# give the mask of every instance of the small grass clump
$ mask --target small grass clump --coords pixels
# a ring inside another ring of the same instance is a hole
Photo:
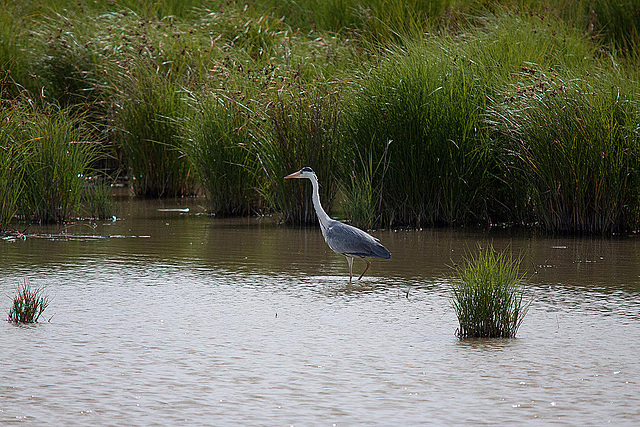
[[[505,251],[497,253],[491,244],[487,248],[479,250],[477,255],[472,255],[466,259],[463,265],[455,267],[455,278],[452,287],[452,305],[460,323],[457,332],[458,338],[514,338],[531,302],[525,300],[524,295],[525,277],[519,272],[520,258],[515,259]]]
[[[38,287],[32,288],[26,281],[16,287],[16,294],[13,299],[13,304],[9,310],[8,321],[14,323],[33,323],[37,322],[39,318],[50,303],[50,299],[45,293],[43,287]]]

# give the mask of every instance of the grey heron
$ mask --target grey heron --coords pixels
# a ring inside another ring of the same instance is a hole
[[[359,281],[372,264],[364,257],[379,257],[385,259],[391,259],[391,254],[377,239],[364,231],[350,225],[331,219],[326,213],[321,205],[319,195],[319,183],[316,175],[310,167],[304,167],[299,171],[283,177],[286,179],[298,178],[299,179],[306,178],[311,180],[313,190],[312,195],[313,205],[319,221],[323,237],[328,245],[333,251],[346,257],[349,266],[350,278],[349,283],[351,284],[353,275],[352,272],[354,258],[359,258],[366,262],[366,267],[358,279]]]

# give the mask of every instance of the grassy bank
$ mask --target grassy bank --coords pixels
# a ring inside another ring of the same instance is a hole
[[[254,212],[280,213],[287,223],[314,223],[308,187],[286,186],[281,177],[303,166],[312,166],[322,181],[321,196],[327,209],[341,210],[354,223],[363,226],[454,226],[503,223],[534,225],[553,232],[601,233],[637,229],[640,221],[640,195],[637,86],[639,15],[632,3],[608,0],[544,2],[525,1],[467,2],[438,1],[372,2],[365,9],[355,2],[279,2],[263,0],[248,2],[120,2],[47,2],[2,5],[0,54],[3,119],[0,158],[0,187],[4,187],[0,228],[15,216],[37,221],[64,221],[79,211],[79,181],[61,179],[55,194],[33,196],[45,183],[25,176],[47,175],[44,159],[34,160],[61,135],[70,149],[56,162],[72,176],[92,175],[97,159],[110,158],[111,174],[126,175],[136,194],[143,197],[186,196],[204,192],[211,212],[218,215],[246,215]],[[26,129],[19,125],[24,102],[39,106]],[[44,210],[36,206],[47,198],[58,200],[56,193],[71,199]],[[76,139],[91,143],[68,145]]]

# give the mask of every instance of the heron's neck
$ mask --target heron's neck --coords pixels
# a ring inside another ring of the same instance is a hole
[[[311,180],[313,188],[312,199],[315,210],[320,223],[323,234],[324,234],[329,224],[330,218],[326,213],[321,205],[319,195],[319,185],[317,180],[315,177]]]

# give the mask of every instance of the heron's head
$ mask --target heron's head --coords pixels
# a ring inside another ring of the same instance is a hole
[[[299,179],[304,178],[308,178],[310,179],[315,176],[315,174],[313,170],[309,167],[303,167],[302,169],[298,171],[284,177],[284,179],[288,179],[297,178]]]

